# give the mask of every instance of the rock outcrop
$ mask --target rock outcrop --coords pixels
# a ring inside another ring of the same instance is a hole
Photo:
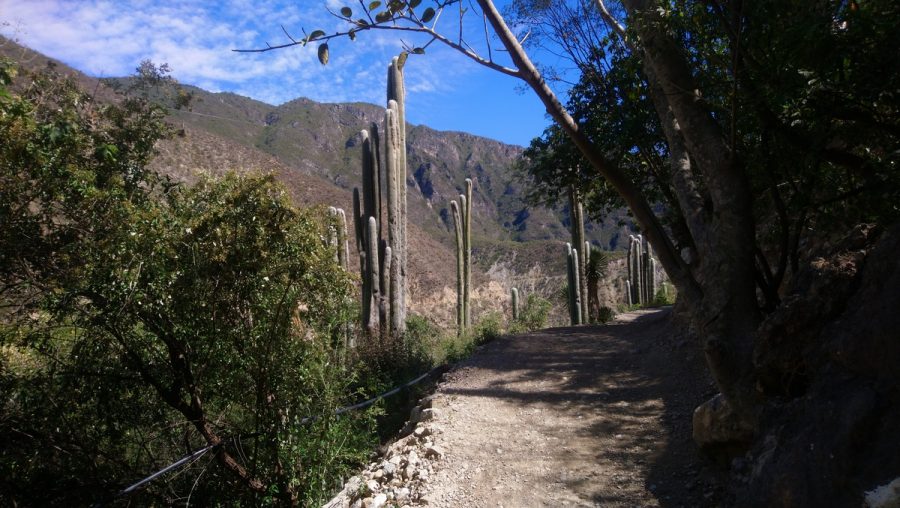
[[[798,290],[787,298],[782,308],[763,325],[757,355],[762,387],[770,396],[770,403],[763,414],[760,434],[746,459],[735,461],[734,506],[862,506],[864,494],[892,482],[900,473],[900,299],[900,225],[883,232],[871,227],[860,227],[823,257],[814,260],[806,271],[798,277]]]

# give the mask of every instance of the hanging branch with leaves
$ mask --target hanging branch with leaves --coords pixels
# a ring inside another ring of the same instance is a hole
[[[487,17],[482,13],[481,17],[486,29],[484,35],[488,53],[487,57],[482,56],[466,41],[462,29],[464,18],[470,12],[460,0],[438,1],[432,6],[421,9],[421,0],[383,2],[376,0],[366,4],[363,0],[359,0],[361,16],[348,6],[341,7],[337,12],[326,7],[330,14],[348,24],[349,28],[329,34],[319,28],[308,33],[302,28],[303,37],[294,37],[283,25],[281,28],[289,42],[274,45],[267,43],[264,48],[236,49],[232,51],[244,53],[257,53],[298,46],[302,47],[315,42],[319,44],[317,52],[320,63],[326,66],[330,57],[329,40],[346,37],[354,41],[359,32],[371,30],[388,30],[421,34],[428,36],[428,41],[421,45],[411,45],[402,41],[403,49],[401,57],[404,61],[409,54],[424,54],[427,48],[436,41],[458,51],[479,64],[513,77],[522,78],[520,71],[500,64],[494,60],[489,37]],[[437,28],[445,9],[454,5],[458,6],[459,26],[458,36],[455,41],[440,33]]]

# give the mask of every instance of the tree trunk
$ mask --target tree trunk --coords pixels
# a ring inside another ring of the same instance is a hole
[[[686,63],[671,39],[640,21],[636,22],[645,58],[661,88],[667,109],[660,119],[664,123],[674,120],[665,116],[670,110],[681,131],[686,153],[682,154],[681,163],[695,161],[710,195],[710,207],[698,210],[696,201],[692,200],[686,218],[704,224],[705,242],[697,245],[697,265],[691,267],[683,260],[644,196],[617,166],[606,158],[580,130],[578,125],[554,95],[490,0],[477,0],[523,78],[545,105],[549,114],[566,133],[596,171],[606,179],[624,200],[656,252],[669,277],[687,303],[702,339],[707,363],[723,395],[746,422],[755,426],[759,400],[752,371],[752,349],[759,318],[755,293],[753,254],[754,232],[750,187],[743,170],[714,120],[699,98]],[[631,18],[640,19],[645,2],[638,0],[626,0],[624,4]],[[692,181],[684,181],[686,190]]]

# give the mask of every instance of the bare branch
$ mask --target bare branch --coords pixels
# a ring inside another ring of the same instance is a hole
[[[353,28],[317,38],[317,41],[326,41],[347,36],[351,32],[357,32],[371,30],[387,30],[425,34],[432,38],[428,45],[435,40],[461,53],[475,62],[481,65],[515,78],[522,79],[522,73],[518,70],[495,63],[491,58],[485,58],[481,56],[461,38],[459,43],[454,42],[423,23],[417,18],[405,15],[395,17],[387,21],[370,24],[363,26],[357,25]],[[295,40],[289,36],[290,42],[276,45],[266,44],[265,48],[247,49],[233,49],[232,52],[243,53],[262,53],[297,46],[305,46],[309,39],[304,29],[305,40]],[[409,22],[412,26],[395,24],[402,20]]]
[[[485,14],[482,14],[482,18],[485,37],[485,41],[487,46],[488,54],[488,59],[493,61],[489,34],[488,27],[487,18]]]
[[[284,33],[288,38],[290,40],[294,43],[298,43],[288,32],[282,24],[281,27],[281,28]]]

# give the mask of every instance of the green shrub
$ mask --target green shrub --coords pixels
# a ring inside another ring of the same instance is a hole
[[[547,322],[552,305],[549,301],[537,295],[532,293],[527,298],[519,313],[519,319],[513,321],[510,326],[510,333],[519,333],[537,330],[545,327]]]
[[[599,323],[606,323],[612,321],[615,317],[615,313],[613,309],[606,306],[602,306],[599,310],[598,316],[597,318]]]
[[[0,496],[11,505],[90,505],[189,451],[220,440],[225,444],[179,473],[158,478],[128,500],[137,505],[167,505],[189,495],[200,505],[321,504],[339,478],[363,459],[376,439],[368,413],[329,417],[336,408],[356,400],[357,387],[366,385],[359,372],[343,363],[341,347],[352,282],[324,245],[324,217],[316,210],[296,210],[271,176],[229,176],[188,186],[174,184],[147,168],[155,143],[169,132],[162,109],[132,95],[114,104],[97,104],[71,81],[49,74],[28,76],[21,87],[5,88],[12,73],[0,65],[0,300],[0,393],[4,393],[0,433],[6,441],[0,451]],[[227,454],[232,461],[208,460]],[[313,422],[301,423],[304,416],[317,416]]]
[[[498,312],[490,312],[482,316],[474,328],[472,342],[479,345],[498,338],[502,336],[503,332],[503,328],[502,324],[503,320],[502,315]]]
[[[657,290],[652,301],[650,302],[649,306],[661,306],[674,304],[677,294],[674,286],[667,282],[663,282]]]

